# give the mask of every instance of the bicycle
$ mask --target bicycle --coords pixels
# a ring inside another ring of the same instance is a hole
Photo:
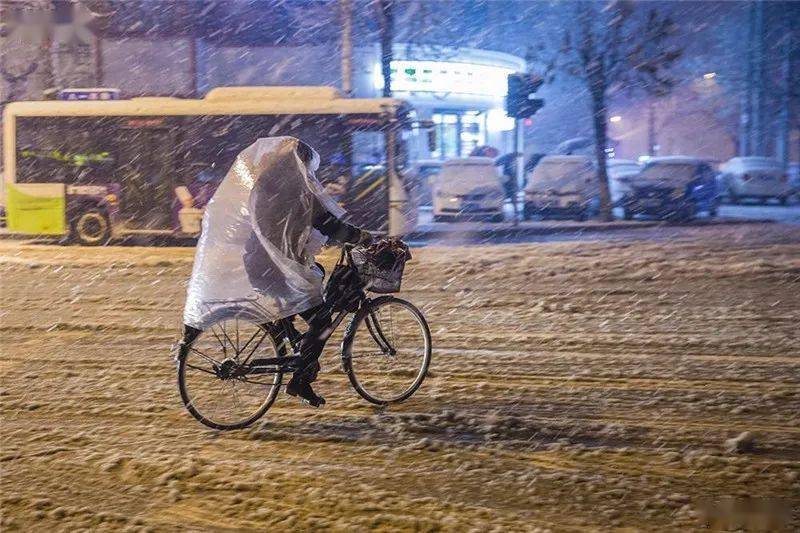
[[[178,343],[176,355],[178,386],[182,402],[192,416],[206,426],[220,430],[245,429],[261,418],[275,402],[285,375],[294,371],[299,361],[298,346],[301,337],[290,317],[270,323],[260,322],[258,311],[246,302],[231,302],[231,306],[216,311],[207,328],[190,343]],[[399,403],[409,398],[419,389],[427,374],[431,359],[432,345],[430,330],[423,314],[412,303],[389,294],[399,290],[405,260],[389,268],[378,267],[363,248],[345,244],[331,276],[346,282],[337,288],[346,298],[337,302],[327,340],[348,315],[353,314],[345,330],[340,349],[342,366],[356,392],[368,402],[381,406]],[[368,296],[367,291],[382,294],[374,298]]]

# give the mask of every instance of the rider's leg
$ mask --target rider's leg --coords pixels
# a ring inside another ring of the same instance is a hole
[[[299,314],[309,326],[307,331],[303,336],[299,345],[299,350],[301,358],[299,367],[301,371],[306,369],[306,376],[309,382],[313,382],[319,369],[318,360],[330,335],[331,321],[331,311],[329,307],[323,303]]]
[[[322,304],[299,314],[309,325],[308,331],[304,334],[299,346],[300,360],[297,370],[287,386],[287,390],[289,394],[301,396],[311,404],[317,406],[324,404],[325,400],[314,393],[310,385],[316,378],[320,367],[318,361],[327,340],[330,335],[331,321],[331,310],[327,305]]]

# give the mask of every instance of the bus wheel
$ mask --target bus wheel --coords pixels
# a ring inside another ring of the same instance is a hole
[[[80,244],[91,246],[100,246],[106,244],[110,240],[111,232],[110,223],[106,215],[102,210],[96,209],[91,209],[83,212],[73,219],[72,224],[72,231],[74,239]]]

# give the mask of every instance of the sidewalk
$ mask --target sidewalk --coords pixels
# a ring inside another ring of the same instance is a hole
[[[526,221],[515,224],[511,222],[494,223],[486,222],[432,222],[419,224],[413,232],[405,236],[406,241],[426,241],[446,237],[470,239],[512,239],[521,237],[622,231],[667,226],[699,227],[706,226],[769,223],[777,222],[769,219],[724,218],[700,219],[685,223],[676,223],[654,220],[615,221],[611,222],[591,221],[582,222],[570,221]],[[0,227],[0,239],[36,240],[35,236],[10,233],[6,227]]]
[[[633,221],[614,221],[610,222],[594,221],[579,222],[571,221],[526,221],[515,224],[508,222],[497,223],[481,222],[434,222],[418,225],[415,231],[406,236],[406,240],[426,240],[448,236],[461,237],[468,237],[472,239],[509,238],[529,236],[552,235],[563,233],[607,232],[650,228],[660,226],[681,226],[690,227],[760,223],[773,223],[773,220],[761,219],[715,218],[713,219],[699,219],[684,223],[674,223],[657,220]]]

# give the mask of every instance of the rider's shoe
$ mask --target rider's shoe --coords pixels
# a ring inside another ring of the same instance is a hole
[[[326,404],[326,402],[324,398],[316,394],[308,381],[298,378],[296,374],[289,382],[286,387],[287,394],[299,397],[313,407],[319,407]]]

